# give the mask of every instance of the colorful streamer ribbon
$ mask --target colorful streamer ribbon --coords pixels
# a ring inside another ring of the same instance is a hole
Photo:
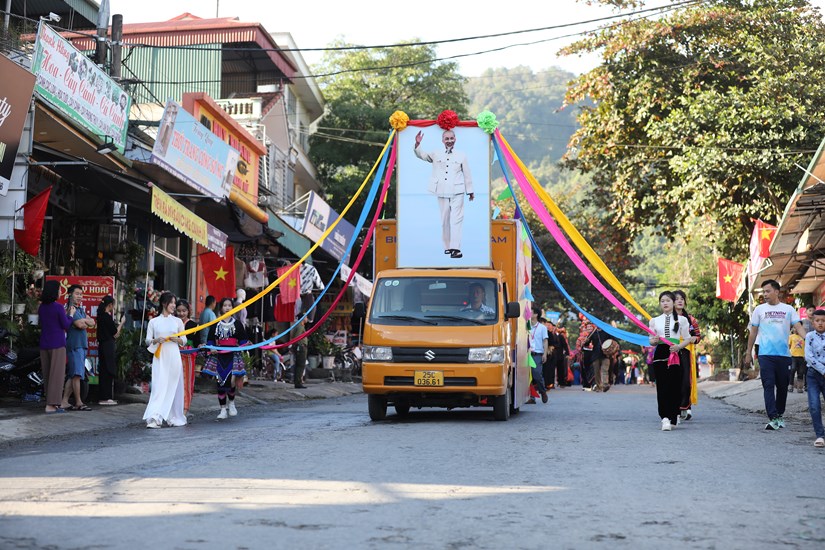
[[[260,299],[273,290],[307,259],[323,242],[332,232],[352,206],[367,184],[396,135],[396,131],[393,129],[380,155],[358,189],[339,215],[327,228],[319,238],[309,249],[304,256],[297,261],[279,277],[256,295],[209,322],[175,334],[171,337],[187,335],[199,331],[233,315]]]
[[[500,133],[498,136],[504,146],[508,151],[533,189],[539,196],[550,213],[570,238],[579,250],[602,277],[611,287],[640,313],[649,320],[651,316],[632,296],[621,283],[556,204],[545,190],[532,175]]]

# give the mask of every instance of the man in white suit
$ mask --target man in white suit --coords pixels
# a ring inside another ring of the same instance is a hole
[[[445,148],[427,153],[420,150],[420,145],[424,135],[420,130],[416,136],[414,150],[416,156],[422,160],[432,163],[433,167],[427,191],[437,196],[441,215],[442,233],[445,254],[449,254],[451,258],[462,258],[461,242],[464,213],[464,194],[469,195],[469,200],[474,201],[472,180],[467,157],[464,153],[454,150],[456,138],[453,130],[445,130],[442,135],[442,142]]]

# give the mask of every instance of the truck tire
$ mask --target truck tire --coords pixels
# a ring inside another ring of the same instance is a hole
[[[397,401],[394,406],[396,413],[399,417],[404,417],[408,415],[411,407],[409,401]]]
[[[508,388],[503,395],[494,397],[493,414],[496,421],[507,421],[510,416],[510,388]]]
[[[387,399],[381,396],[370,394],[368,397],[368,409],[371,420],[376,421],[384,420],[386,418],[387,408]]]

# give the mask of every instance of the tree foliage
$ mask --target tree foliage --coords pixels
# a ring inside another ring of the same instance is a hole
[[[825,46],[820,39],[825,29],[818,12],[803,0],[713,0],[678,10],[658,20],[641,19],[608,28],[565,49],[571,54],[601,51],[603,64],[578,78],[568,90],[567,101],[571,104],[591,100],[593,105],[582,105],[578,119],[581,127],[572,138],[566,158],[566,166],[593,174],[595,204],[615,212],[619,226],[636,236],[646,227],[655,227],[668,237],[683,235],[704,238],[722,255],[739,257],[745,249],[752,217],[776,222],[803,173],[794,164],[807,165],[825,131],[825,88],[816,84],[825,78]],[[706,234],[697,234],[696,219],[702,220]]]
[[[318,79],[327,103],[327,112],[320,123],[320,129],[311,139],[310,157],[325,188],[328,202],[340,212],[369,172],[390,132],[389,117],[396,110],[404,111],[413,119],[435,119],[442,110],[451,109],[466,119],[468,100],[463,88],[464,78],[458,74],[456,62],[437,62],[434,46],[415,45],[417,41],[411,41],[409,47],[356,50],[337,50],[326,53],[320,66],[312,69],[317,74],[328,74]],[[364,202],[358,201],[347,217],[353,224]],[[394,200],[388,200],[386,211],[388,217],[395,215]],[[347,46],[339,41],[331,46]]]
[[[566,145],[577,127],[574,110],[563,110],[567,84],[576,76],[560,69],[551,68],[536,73],[528,67],[520,66],[512,69],[504,68],[488,69],[480,77],[468,79],[465,88],[471,100],[470,112],[474,114],[487,110],[496,114],[500,130],[525,164],[534,170],[542,165],[551,170],[564,154]]]

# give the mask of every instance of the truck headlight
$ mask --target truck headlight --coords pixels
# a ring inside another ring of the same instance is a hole
[[[392,349],[391,347],[379,346],[364,346],[363,351],[363,361],[380,361],[385,362],[393,360]]]
[[[468,359],[471,362],[481,362],[500,363],[504,362],[505,352],[503,345],[497,347],[471,348],[470,347]]]

